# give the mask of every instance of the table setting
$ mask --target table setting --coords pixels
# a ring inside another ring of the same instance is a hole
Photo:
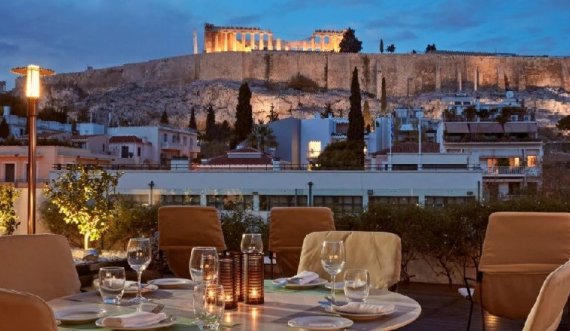
[[[193,247],[188,264],[192,279],[178,278],[163,278],[151,280],[146,285],[141,282],[140,275],[150,263],[150,249],[144,238],[132,238],[127,246],[128,263],[137,273],[137,282],[125,281],[125,268],[119,267],[100,268],[97,292],[88,292],[49,301],[61,330],[74,330],[78,325],[84,330],[149,330],[154,329],[177,330],[217,330],[221,329],[244,330],[292,330],[296,329],[315,330],[391,330],[410,323],[420,315],[421,307],[414,300],[403,295],[385,290],[370,289],[368,270],[364,269],[345,269],[342,281],[336,279],[343,269],[345,256],[343,241],[323,242],[321,254],[321,264],[330,277],[330,281],[319,276],[318,272],[307,270],[291,277],[268,280],[264,280],[263,245],[260,234],[243,234],[241,252],[217,252],[214,247]]]

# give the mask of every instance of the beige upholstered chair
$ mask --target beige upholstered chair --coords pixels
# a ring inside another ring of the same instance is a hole
[[[0,330],[37,331],[56,331],[57,328],[53,313],[49,306],[39,297],[29,293],[21,292],[0,288]]]
[[[337,231],[325,231],[323,232],[314,232],[306,236],[303,242],[302,251],[299,265],[298,272],[305,270],[318,273],[322,278],[329,279],[330,275],[323,270],[320,260],[320,254],[323,241],[328,240],[343,241],[345,246],[346,261],[342,272],[336,278],[342,280],[344,276],[344,271],[353,268],[365,268],[369,271],[370,277],[370,284],[372,288],[382,288],[389,287],[398,283],[400,279],[401,263],[401,241],[398,235],[386,232]]]
[[[513,319],[524,319],[529,313],[537,297],[544,280],[551,272],[570,259],[570,213],[520,212],[498,212],[490,215],[483,246],[482,253],[478,269],[478,284],[475,294],[475,301],[479,301],[483,312],[486,311],[497,316]]]
[[[79,293],[81,285],[71,253],[69,243],[65,237],[52,234],[31,235],[0,236],[0,260],[2,264],[0,268],[0,288],[10,289],[32,293],[47,301],[55,298]]]
[[[296,274],[301,253],[301,249],[305,236],[311,232],[333,230],[335,229],[333,214],[329,208],[323,207],[275,207],[270,210],[269,229],[269,245],[268,250],[271,256],[275,256],[277,265],[282,276],[292,276]]]
[[[539,294],[526,321],[523,331],[553,331],[557,329],[562,317],[563,311],[568,299],[570,292],[570,260],[550,274],[546,279],[542,286]]]
[[[166,252],[167,262],[172,272],[179,277],[189,278],[189,260],[192,248],[199,246],[211,246],[216,247],[219,252],[226,250],[226,247],[221,226],[221,222],[216,209],[212,207],[188,206],[165,206],[159,208],[158,212],[159,244],[161,250]]]

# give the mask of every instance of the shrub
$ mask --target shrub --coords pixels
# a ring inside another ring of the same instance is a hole
[[[288,87],[301,91],[305,92],[314,93],[319,91],[319,87],[317,83],[311,79],[305,76],[298,73],[297,75],[292,77],[289,81]]]
[[[20,223],[16,214],[14,207],[14,203],[19,195],[19,191],[12,185],[0,185],[0,234],[9,235],[13,234],[16,229]]]
[[[263,239],[264,251],[267,251],[268,243],[268,226],[262,217],[253,214],[240,208],[236,208],[235,210],[223,212],[221,216],[222,229],[224,234],[225,242],[228,250],[239,251],[241,248],[241,236],[245,233],[261,233]]]

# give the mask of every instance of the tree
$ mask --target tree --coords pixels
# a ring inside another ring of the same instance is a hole
[[[251,147],[253,147],[261,151],[265,151],[266,147],[267,148],[277,147],[277,141],[272,129],[268,125],[263,123],[258,123],[260,124],[255,125],[251,133],[248,138],[248,141]]]
[[[334,117],[334,112],[332,110],[331,104],[327,102],[325,110],[320,114],[321,118],[328,118],[330,115],[330,117]]]
[[[362,112],[363,116],[364,124],[365,127],[367,132],[370,132],[372,127],[373,127],[373,119],[370,109],[368,101],[366,100],[363,105],[363,109]]]
[[[560,130],[570,130],[570,115],[566,115],[559,120],[557,124],[557,128]]]
[[[327,145],[323,152],[320,154],[315,163],[319,165],[319,167],[315,169],[329,170],[333,169],[344,170],[357,170],[363,168],[363,152],[364,144],[359,142],[349,141],[338,141]]]
[[[84,248],[88,249],[90,241],[97,240],[107,230],[109,223],[115,216],[116,210],[115,189],[122,174],[118,173],[112,174],[99,167],[91,165],[74,165],[73,167],[59,174],[58,178],[50,180],[49,184],[45,191],[46,199],[54,204],[63,216],[66,223],[76,224],[80,233],[84,236]]]
[[[12,185],[0,185],[0,235],[12,235],[20,223],[16,214],[14,207],[15,202],[19,196],[19,191]]]
[[[269,122],[273,122],[279,120],[279,114],[276,114],[278,113],[274,111],[274,105],[272,104],[270,108],[270,112],[268,116],[267,115]]]
[[[238,103],[236,109],[236,121],[234,126],[235,134],[234,138],[231,144],[231,148],[235,148],[240,142],[246,139],[252,131],[253,123],[251,100],[252,93],[246,81],[240,85],[238,99]]]
[[[361,104],[361,94],[359,84],[358,75],[358,71],[356,67],[353,70],[351,86],[350,105],[350,110],[348,116],[348,122],[349,120],[347,135],[347,141],[363,142],[364,138],[364,121],[362,113]]]
[[[197,130],[197,128],[195,116],[195,109],[196,108],[192,107],[191,112],[191,114],[188,127],[191,129]]]
[[[396,49],[395,45],[394,44],[390,44],[387,48],[387,50],[386,48],[387,52],[392,53],[394,53]]]
[[[206,121],[206,129],[205,140],[210,141],[214,140],[216,135],[216,131],[215,114],[212,105],[209,105],[208,107]]]
[[[384,44],[383,39],[380,39],[380,45],[379,47],[380,53],[384,53]]]
[[[381,110],[382,114],[386,114],[387,106],[387,99],[386,86],[386,82],[385,77],[382,77],[381,88]]]
[[[8,138],[8,137],[10,134],[10,129],[8,124],[5,118],[2,118],[2,120],[0,123],[0,138]]]
[[[426,47],[425,54],[437,51],[437,49],[435,43],[433,44],[428,44]]]
[[[168,115],[166,111],[167,110],[164,110],[161,116],[160,120],[160,124],[167,124],[165,125],[169,124],[169,120]]]
[[[343,37],[339,45],[340,49],[340,52],[345,53],[357,53],[361,51],[362,47],[362,42],[356,38],[355,33],[355,31],[349,27],[345,32],[344,31]]]

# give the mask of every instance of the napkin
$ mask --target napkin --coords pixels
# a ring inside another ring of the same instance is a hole
[[[133,313],[106,317],[102,320],[102,324],[106,327],[114,328],[123,327],[143,327],[153,325],[158,323],[167,318],[166,314],[162,313],[156,314],[148,312],[135,312]]]
[[[334,311],[347,313],[358,314],[387,314],[395,310],[395,306],[392,304],[377,304],[358,302],[351,302],[347,304],[340,306],[332,306]]]
[[[287,279],[288,282],[296,284],[303,285],[307,284],[319,278],[319,276],[317,273],[309,271],[303,271],[298,274],[294,276]]]

